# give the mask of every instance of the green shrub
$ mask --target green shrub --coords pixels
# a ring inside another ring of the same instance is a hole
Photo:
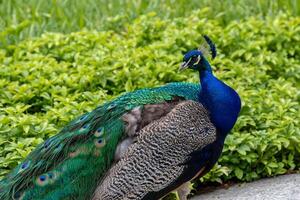
[[[45,34],[38,38],[24,41],[13,46],[8,46],[0,50],[0,91],[0,176],[4,175],[25,157],[38,143],[55,134],[69,121],[82,113],[86,112],[124,92],[146,87],[154,87],[168,82],[181,81],[198,82],[198,75],[190,71],[179,73],[177,69],[184,52],[197,47],[202,40],[201,34],[208,34],[217,45],[219,55],[212,63],[217,76],[237,90],[243,100],[243,108],[238,121],[231,133],[227,138],[222,157],[212,171],[201,180],[217,181],[233,179],[248,181],[262,177],[286,173],[289,170],[297,170],[300,166],[299,93],[300,61],[300,18],[282,14],[274,18],[265,18],[253,17],[239,22],[233,21],[225,26],[217,19],[205,19],[208,10],[203,10],[194,12],[188,17],[171,20],[161,19],[153,13],[139,17],[121,31],[90,32],[85,31],[68,34]]]

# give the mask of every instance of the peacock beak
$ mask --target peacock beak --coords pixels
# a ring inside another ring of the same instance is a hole
[[[179,70],[180,71],[181,71],[185,70],[188,66],[188,62],[183,62],[180,67]]]
[[[186,69],[186,67],[187,69],[191,60],[190,58],[188,61],[184,61],[181,65],[179,69],[179,71],[182,71]]]

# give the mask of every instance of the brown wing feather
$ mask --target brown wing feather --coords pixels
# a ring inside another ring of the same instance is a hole
[[[139,131],[137,138],[135,143],[129,147],[124,156],[120,161],[113,166],[104,180],[98,187],[95,192],[94,199],[108,200],[109,199],[142,199],[148,192],[159,191],[167,187],[177,179],[183,172],[185,166],[180,164],[188,159],[190,153],[213,142],[216,138],[216,131],[213,125],[210,121],[206,109],[199,103],[192,101],[183,101],[177,105],[165,116],[149,124]]]

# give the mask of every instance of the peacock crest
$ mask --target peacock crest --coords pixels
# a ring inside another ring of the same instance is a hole
[[[208,57],[209,53],[210,54],[212,59],[213,59],[217,56],[217,52],[216,47],[214,43],[207,35],[203,35],[203,37],[205,41],[202,42],[198,49],[200,51],[201,51],[204,56]]]

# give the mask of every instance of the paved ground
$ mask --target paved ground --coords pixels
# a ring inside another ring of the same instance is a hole
[[[245,183],[233,186],[227,189],[219,189],[214,191],[210,193],[200,195],[191,199],[194,200],[300,200],[300,174],[292,174],[280,176],[273,178],[264,179],[257,181],[249,183]]]

